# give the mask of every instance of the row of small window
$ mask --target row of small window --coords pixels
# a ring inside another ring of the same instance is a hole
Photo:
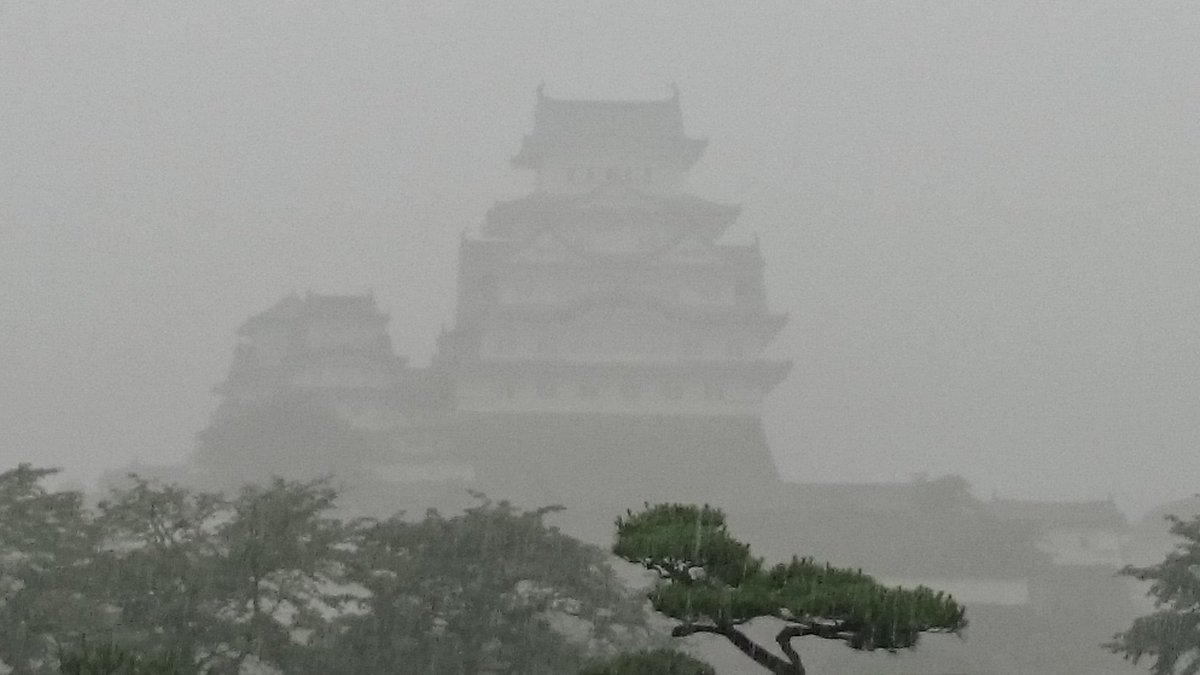
[[[594,381],[584,381],[576,383],[575,392],[579,398],[594,399],[614,393],[624,400],[637,400],[653,395],[655,390],[647,391],[646,383],[640,380],[627,380],[614,387],[606,387]],[[534,392],[537,397],[545,399],[557,398],[566,393],[566,387],[555,378],[543,377],[534,382]],[[657,394],[662,398],[668,400],[681,400],[685,398],[686,389],[682,382],[674,381],[660,381],[657,387]],[[702,395],[704,400],[718,401],[726,399],[726,389],[722,382],[708,381],[703,384]],[[518,394],[517,382],[510,380],[504,382],[503,389],[506,398],[516,398]]]
[[[566,172],[566,179],[569,184],[591,183],[601,179],[608,182],[637,182],[647,183],[651,182],[653,177],[652,167],[636,168],[626,166],[601,168],[588,166],[590,167],[567,167]]]
[[[544,338],[536,343],[534,354],[544,357],[557,357],[561,353],[557,342]],[[615,350],[625,354],[651,354],[660,353],[667,349],[662,345],[645,344],[640,348],[634,344],[626,344],[623,349]],[[704,355],[703,345],[695,341],[684,341],[679,347],[679,354],[685,357],[697,358]],[[746,353],[745,343],[739,340],[731,340],[725,344],[725,357],[733,359],[740,359],[745,357]],[[496,354],[503,356],[513,356],[521,353],[518,349],[518,343],[504,338],[496,341]],[[599,351],[594,353],[611,353],[614,349],[607,352]],[[588,353],[584,349],[581,353]]]

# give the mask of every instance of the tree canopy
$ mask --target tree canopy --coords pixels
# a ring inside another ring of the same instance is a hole
[[[1175,548],[1162,562],[1145,567],[1127,566],[1120,573],[1150,583],[1148,595],[1153,597],[1157,609],[1151,614],[1137,618],[1128,629],[1115,635],[1112,641],[1105,646],[1137,664],[1144,657],[1153,657],[1152,672],[1156,675],[1195,675],[1200,672],[1200,515],[1187,520],[1171,515],[1166,518],[1171,523],[1170,532],[1179,539]]]
[[[432,510],[422,519],[340,519],[336,514],[338,492],[325,480],[272,482],[246,486],[234,494],[201,491],[133,476],[91,509],[77,491],[52,492],[42,484],[54,471],[23,466],[0,475],[0,668],[18,675],[53,673],[61,665],[79,674],[136,674],[165,663],[177,670],[232,675],[253,664],[288,673],[529,673],[571,673],[593,655],[640,643],[645,634],[642,602],[619,583],[602,550],[571,539],[543,521],[550,509],[526,511],[482,498],[467,512],[447,517]],[[62,651],[90,638],[88,651]]]
[[[81,630],[105,619],[104,607],[92,601],[95,580],[87,573],[94,563],[101,536],[93,515],[83,505],[82,495],[75,492],[52,492],[42,482],[58,471],[23,464],[0,474],[0,637],[0,662],[11,667],[16,675],[29,672],[22,664],[34,663],[50,654],[58,645],[57,636],[63,631]]]
[[[644,635],[642,603],[619,582],[602,551],[546,526],[543,520],[553,507],[521,512],[505,502],[495,503],[481,498],[481,503],[460,515],[446,517],[434,511],[415,524],[397,517],[366,523],[354,537],[355,555],[348,561],[347,580],[367,590],[363,614],[348,616],[327,673],[385,672],[440,673],[484,672],[538,674],[562,673],[575,668],[590,651],[635,643]],[[363,663],[360,654],[370,654],[371,663]],[[573,640],[562,639],[565,632],[574,636]]]
[[[804,675],[805,669],[792,640],[807,636],[841,641],[853,649],[895,651],[915,646],[921,632],[960,632],[966,625],[965,610],[947,594],[924,587],[905,589],[885,586],[860,570],[841,569],[803,557],[769,567],[727,531],[723,511],[707,506],[661,504],[625,516],[617,520],[616,555],[656,572],[661,581],[649,595],[655,610],[679,622],[671,634],[680,637],[703,632],[723,636],[757,664],[776,675]],[[761,617],[771,617],[785,623],[775,639],[783,657],[754,642],[738,627]]]

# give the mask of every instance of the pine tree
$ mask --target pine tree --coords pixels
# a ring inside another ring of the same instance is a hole
[[[671,632],[676,638],[701,633],[722,635],[748,657],[774,675],[805,675],[806,670],[792,640],[807,636],[842,641],[853,649],[897,651],[915,646],[921,632],[960,632],[966,625],[965,610],[949,596],[922,586],[909,590],[884,586],[860,570],[841,569],[803,557],[770,567],[751,555],[749,546],[733,538],[726,530],[724,514],[716,508],[664,503],[618,519],[615,553],[625,560],[643,565],[658,574],[660,582],[649,596],[655,610],[680,622]],[[786,623],[775,639],[782,656],[751,640],[739,627],[759,617],[773,617]]]

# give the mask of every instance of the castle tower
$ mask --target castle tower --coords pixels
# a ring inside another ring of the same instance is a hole
[[[758,418],[760,400],[786,376],[791,363],[763,358],[763,350],[787,319],[767,310],[759,246],[718,243],[740,210],[685,193],[686,172],[700,158],[706,142],[685,135],[678,95],[655,101],[585,101],[552,99],[539,90],[533,132],[526,137],[512,164],[536,174],[534,193],[493,206],[478,232],[464,236],[460,250],[457,311],[454,328],[441,336],[436,365],[451,374],[463,434],[463,452],[476,455],[477,476],[488,477],[498,490],[539,500],[605,499],[630,505],[629,499],[719,499],[722,492],[762,488],[777,480]]]
[[[284,396],[302,394],[328,402],[344,418],[359,428],[386,429],[405,423],[428,397],[419,372],[409,369],[404,358],[395,355],[385,327],[389,318],[377,310],[373,295],[316,295],[308,292],[304,297],[292,294],[242,324],[229,377],[214,390],[223,397],[223,408],[253,405]]]
[[[433,497],[452,488],[463,493],[472,468],[454,461],[442,428],[450,423],[450,391],[438,373],[428,368],[414,368],[394,352],[386,328],[389,318],[378,310],[374,295],[322,295],[291,295],[242,323],[229,375],[214,391],[223,398],[192,460],[197,472],[225,487],[277,475],[304,477],[333,474],[355,486],[350,498],[363,503],[369,489],[384,494],[383,498],[369,497],[387,509],[398,507],[393,494],[402,489],[421,509],[440,503]],[[323,411],[331,412],[357,434],[323,426]]]

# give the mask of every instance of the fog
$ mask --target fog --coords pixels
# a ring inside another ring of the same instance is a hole
[[[796,365],[767,401],[763,420],[781,473],[807,482],[908,480],[914,473],[962,474],[980,495],[1049,499],[1114,498],[1133,514],[1196,491],[1200,351],[1197,346],[1200,114],[1200,10],[1190,5],[995,3],[856,4],[556,2],[493,5],[367,2],[324,7],[276,2],[213,5],[9,2],[0,11],[0,460],[64,466],[80,481],[134,460],[170,463],[186,455],[218,402],[210,389],[226,375],[238,324],[291,292],[376,293],[398,352],[427,364],[441,327],[453,322],[458,242],[495,201],[528,193],[532,178],[508,165],[531,126],[537,86],[562,99],[662,99],[678,84],[688,134],[710,140],[706,155],[690,173],[690,192],[744,208],[726,241],[762,243],[770,307],[791,316],[770,352]]]

